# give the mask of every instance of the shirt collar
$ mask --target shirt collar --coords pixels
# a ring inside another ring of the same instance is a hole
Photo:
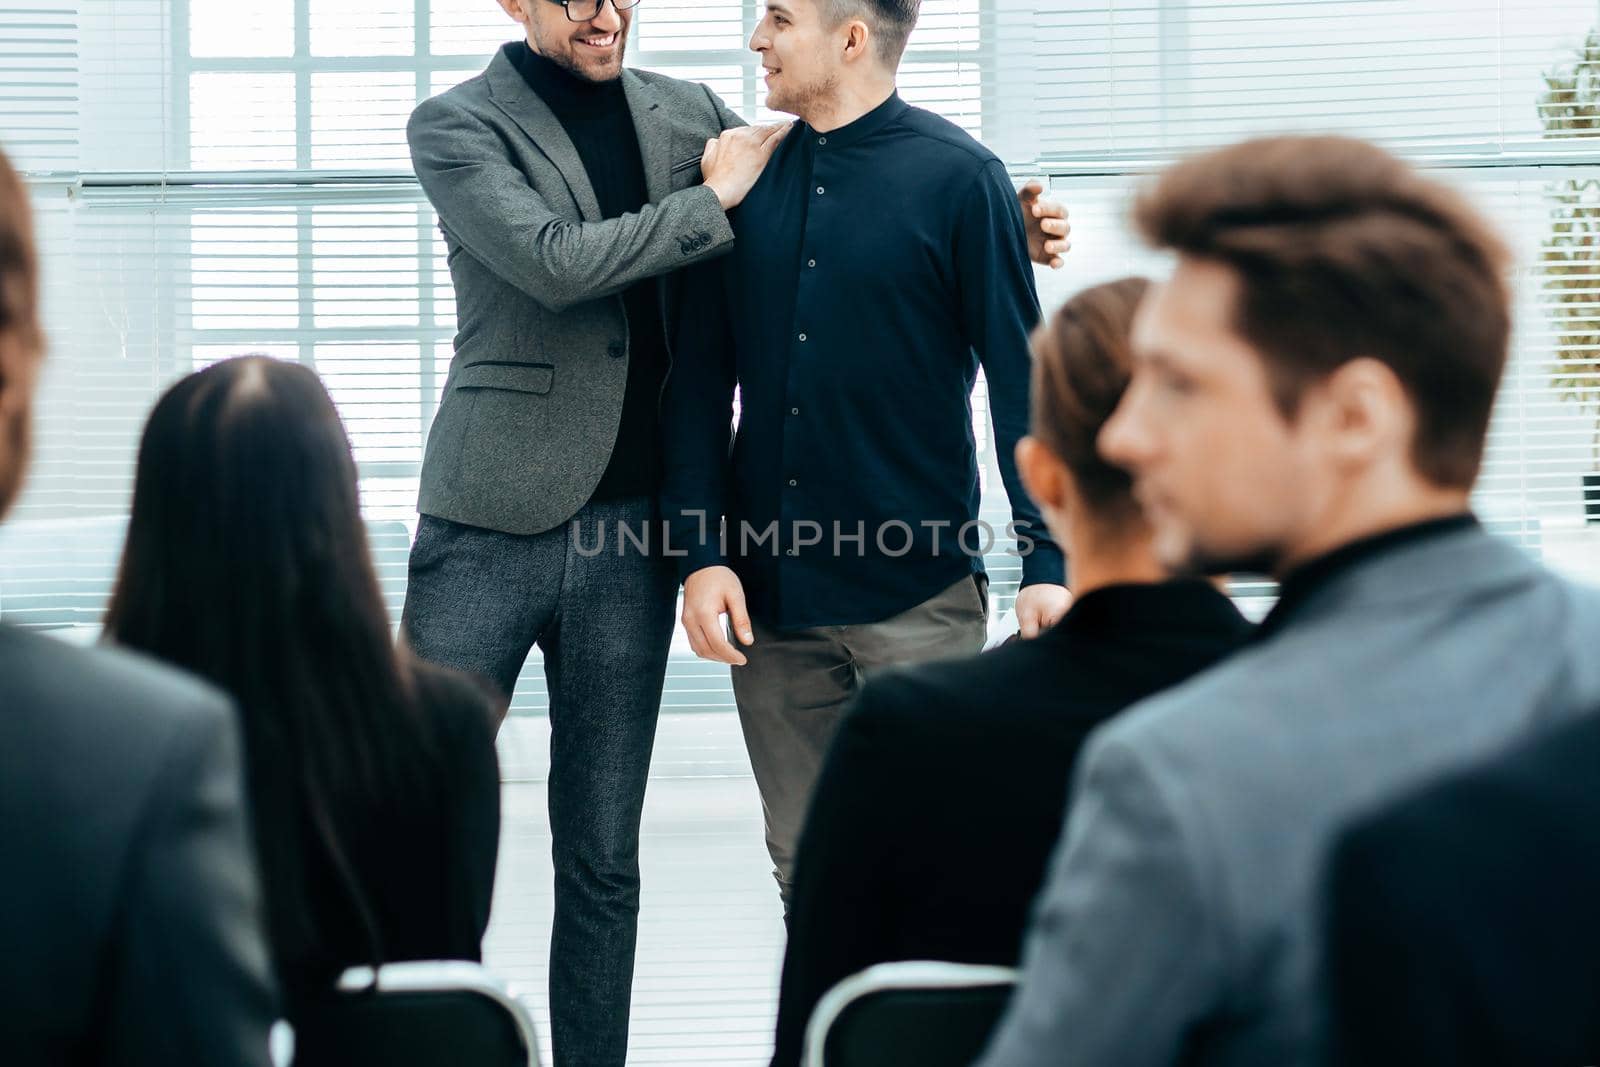
[[[1076,599],[1064,617],[1051,632],[1075,640],[1085,637],[1103,638],[1128,633],[1142,635],[1197,629],[1208,630],[1235,624],[1243,632],[1249,626],[1228,598],[1207,581],[1200,579],[1175,579],[1157,583],[1124,583],[1097,588]]]
[[[1470,512],[1405,525],[1353,541],[1297,567],[1281,581],[1279,601],[1258,628],[1257,639],[1265,638],[1281,630],[1311,596],[1362,563],[1407,544],[1479,526],[1477,520]]]
[[[808,124],[800,123],[800,130],[813,146],[827,148],[846,147],[867,138],[903,114],[909,107],[895,91],[882,103],[870,111],[845,125],[824,133],[812,129]]]

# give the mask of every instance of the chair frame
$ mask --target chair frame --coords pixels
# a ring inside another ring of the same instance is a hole
[[[1007,967],[934,961],[898,961],[874,965],[837,983],[820,999],[807,1024],[802,1061],[804,1067],[825,1067],[824,1054],[827,1035],[840,1016],[856,1001],[880,992],[979,988],[1016,985],[1020,974],[1016,969]]]
[[[540,1067],[539,1047],[535,1025],[527,1008],[511,994],[507,985],[481,964],[459,960],[440,961],[411,961],[383,964],[375,973],[371,966],[350,967],[340,976],[336,988],[341,993],[356,994],[367,992],[390,993],[467,992],[482,996],[496,1003],[508,1013],[528,1052],[527,1067]]]

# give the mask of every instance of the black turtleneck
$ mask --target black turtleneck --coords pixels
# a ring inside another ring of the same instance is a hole
[[[602,216],[608,219],[637,211],[649,201],[641,152],[621,80],[594,82],[578,77],[519,41],[506,45],[506,53],[533,92],[550,107],[574,144],[595,194]],[[622,294],[629,328],[629,366],[621,421],[610,462],[590,499],[601,500],[656,494],[660,484],[659,399],[667,361],[657,279],[637,283]]]

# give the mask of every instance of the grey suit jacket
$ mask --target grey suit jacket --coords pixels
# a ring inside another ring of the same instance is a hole
[[[631,68],[623,72],[624,89],[639,137],[650,203],[637,213],[604,220],[577,151],[558,120],[501,51],[483,73],[417,106],[406,129],[416,175],[439,216],[457,301],[458,331],[444,395],[428,439],[421,477],[419,512],[518,535],[559,527],[585,504],[607,466],[618,429],[627,374],[629,336],[621,293],[629,286],[724,252],[734,235],[714,192],[702,184],[698,163],[707,139],[740,122],[705,86]],[[664,285],[660,302],[665,316],[676,294]]]
[[[268,1064],[268,1032],[276,1014],[254,862],[247,836],[243,776],[232,708],[221,694],[144,659],[106,650],[79,650],[44,636],[0,626],[0,966],[0,1058],[13,1067],[224,1065],[250,1067]]]
[[[1344,824],[1438,774],[1467,765],[1600,703],[1600,592],[1566,584],[1511,546],[1473,528],[1411,543],[1362,562],[1307,598],[1284,629],[1183,685],[1136,706],[1094,735],[1079,765],[1069,821],[1035,911],[1025,950],[1023,983],[982,1061],[982,1067],[1147,1067],[1177,1063],[1287,1067],[1315,1062],[1320,874],[1326,850]]]

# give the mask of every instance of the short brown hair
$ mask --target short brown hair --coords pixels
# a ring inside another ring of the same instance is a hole
[[[0,333],[18,333],[27,348],[34,351],[41,347],[42,333],[38,315],[38,264],[31,219],[31,207],[26,189],[4,152],[0,150]]]
[[[1134,314],[1150,285],[1146,278],[1130,277],[1092,287],[1075,295],[1033,333],[1032,346],[1035,358],[1032,382],[1031,434],[1068,466],[1084,504],[1104,523],[1119,527],[1140,516],[1127,472],[1106,462],[1097,452],[1096,438],[1117,407],[1131,379],[1129,336]]]
[[[891,69],[897,67],[905,51],[909,38],[917,23],[920,12],[921,0],[821,0],[828,25],[835,28],[852,17],[858,17],[867,22],[876,40],[875,49],[880,60]]]
[[[1195,157],[1168,170],[1137,200],[1135,222],[1152,245],[1232,267],[1242,283],[1234,328],[1264,356],[1278,406],[1291,419],[1306,388],[1355,357],[1371,357],[1388,365],[1406,389],[1418,415],[1412,460],[1420,475],[1439,486],[1470,488],[1481,463],[1491,409],[1506,361],[1510,326],[1507,249],[1491,228],[1458,194],[1369,143],[1341,137],[1280,137],[1251,141]]]

